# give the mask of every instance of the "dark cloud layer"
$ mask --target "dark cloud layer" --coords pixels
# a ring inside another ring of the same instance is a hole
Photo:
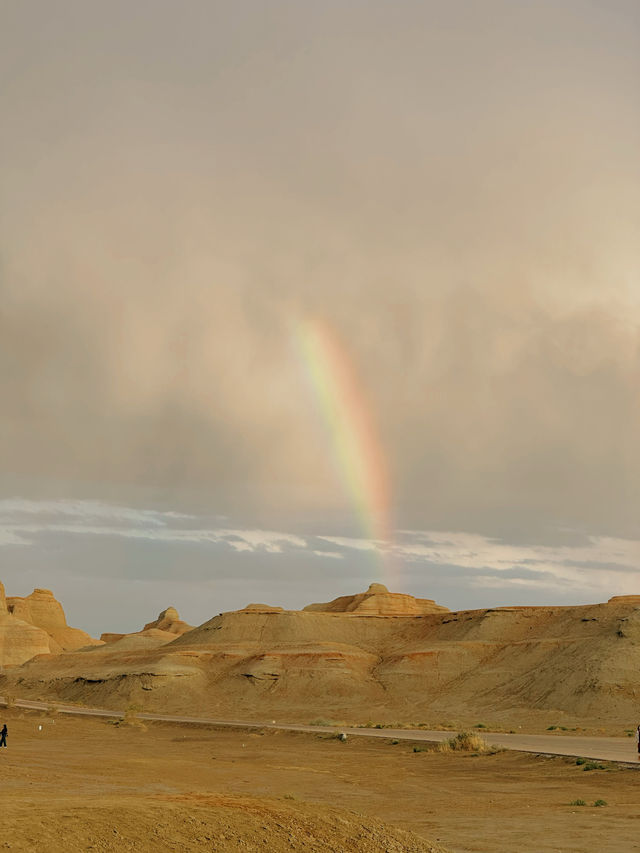
[[[640,18],[636,3],[386,3],[85,3],[80,2],[5,4],[0,59],[3,156],[0,168],[0,466],[7,494],[104,497],[179,508],[200,505],[250,521],[305,526],[350,525],[350,512],[291,337],[291,326],[321,315],[340,335],[362,380],[390,465],[397,524],[506,533],[522,540],[552,535],[553,526],[634,536],[640,507],[638,378],[638,184]]]

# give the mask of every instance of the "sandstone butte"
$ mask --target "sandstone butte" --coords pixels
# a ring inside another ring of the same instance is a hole
[[[152,645],[169,642],[189,631],[194,630],[192,626],[180,619],[178,611],[173,607],[169,607],[160,613],[157,619],[144,625],[141,631],[126,634],[120,633],[103,633],[100,638],[102,642],[107,643],[118,642],[129,637],[135,646],[136,642],[149,645],[149,639]]]
[[[429,601],[391,593],[376,583],[364,593],[295,611],[254,603],[242,610],[222,613],[194,629],[181,633],[165,630],[181,622],[172,607],[138,633],[120,636],[107,644],[41,656],[47,638],[37,633],[33,660],[7,671],[0,685],[19,695],[120,708],[133,704],[159,712],[255,719],[375,721],[382,722],[488,718],[493,722],[535,719],[544,726],[572,719],[593,726],[626,724],[636,719],[640,697],[640,596],[616,596],[607,603],[576,606],[527,606],[490,608],[451,612]],[[34,627],[22,622],[24,631]]]
[[[27,597],[6,597],[4,586],[0,582],[0,666],[13,666],[21,664],[37,655],[59,653],[98,643],[85,632],[68,626],[62,605],[56,600],[51,591],[44,589],[36,589]]]
[[[448,608],[438,605],[432,599],[418,599],[406,594],[391,593],[382,583],[372,583],[366,592],[350,596],[339,597],[328,603],[312,604],[305,607],[303,611],[312,612],[327,612],[346,613],[358,615],[399,616],[414,616],[439,612],[449,612]]]

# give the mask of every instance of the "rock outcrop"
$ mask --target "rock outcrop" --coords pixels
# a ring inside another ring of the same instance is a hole
[[[18,665],[23,663],[38,654],[49,653],[51,639],[47,633],[10,614],[5,593],[4,586],[0,582],[0,667]]]
[[[160,613],[156,620],[146,624],[142,630],[145,631],[152,629],[156,629],[170,633],[179,636],[192,630],[193,627],[180,619],[178,611],[173,607],[169,607]]]
[[[0,666],[13,666],[21,664],[37,655],[46,654],[58,654],[63,651],[76,650],[99,642],[83,631],[69,627],[62,607],[50,590],[36,589],[27,597],[7,597],[3,586],[0,583]]]
[[[339,597],[328,603],[311,604],[305,607],[304,611],[319,612],[346,613],[354,615],[371,616],[414,616],[442,612],[448,612],[448,608],[438,605],[433,600],[425,599],[418,599],[408,594],[390,593],[385,585],[378,583],[372,583],[366,592],[350,596]]]
[[[392,722],[463,720],[467,726],[480,719],[512,728],[515,721],[548,725],[626,726],[637,712],[637,675],[640,670],[640,606],[634,598],[625,597],[603,604],[566,607],[523,606],[450,612],[408,596],[396,596],[376,584],[360,596],[345,597],[301,611],[281,610],[263,604],[221,614],[180,636],[152,627],[107,645],[33,660],[12,672],[15,693],[117,708],[134,702],[150,710],[216,717],[310,721],[316,719]],[[432,612],[407,614],[408,607],[418,608],[433,606]]]
[[[117,642],[127,637],[131,638],[145,636],[150,641],[156,641],[157,646],[168,642],[194,629],[192,626],[180,619],[178,611],[173,607],[169,607],[160,613],[156,620],[146,624],[141,631],[126,633],[102,633],[101,640],[109,645]]]
[[[56,599],[52,591],[45,589],[36,588],[28,597],[10,597],[6,599],[8,612],[20,620],[45,631],[51,639],[49,652],[53,653],[78,649],[88,645],[92,645],[99,642],[83,631],[68,626],[62,605]]]

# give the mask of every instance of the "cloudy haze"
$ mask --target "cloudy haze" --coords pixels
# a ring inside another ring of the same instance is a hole
[[[450,607],[529,601],[574,603],[638,589],[640,492],[639,277],[640,12],[636,2],[443,2],[299,2],[0,2],[0,107],[3,120],[0,166],[0,498],[0,578],[14,595],[48,585],[63,599],[71,621],[94,630],[134,629],[171,603],[191,622],[255,599],[293,607],[355,591],[386,574],[400,591],[437,598]],[[389,471],[394,540],[378,548],[393,555],[393,571],[373,559],[342,478],[291,332],[318,318],[337,336],[361,384]]]

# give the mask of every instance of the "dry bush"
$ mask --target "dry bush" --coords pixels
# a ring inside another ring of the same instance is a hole
[[[449,752],[456,751],[474,753],[486,753],[495,751],[495,748],[491,747],[482,736],[476,733],[462,732],[438,745],[439,752]]]
[[[15,707],[16,700],[14,695],[10,693],[4,693],[3,699],[3,703],[6,708],[11,708]]]
[[[143,721],[138,716],[138,706],[130,706],[125,712],[124,717],[116,723],[116,725],[134,727],[145,730],[147,727]]]

